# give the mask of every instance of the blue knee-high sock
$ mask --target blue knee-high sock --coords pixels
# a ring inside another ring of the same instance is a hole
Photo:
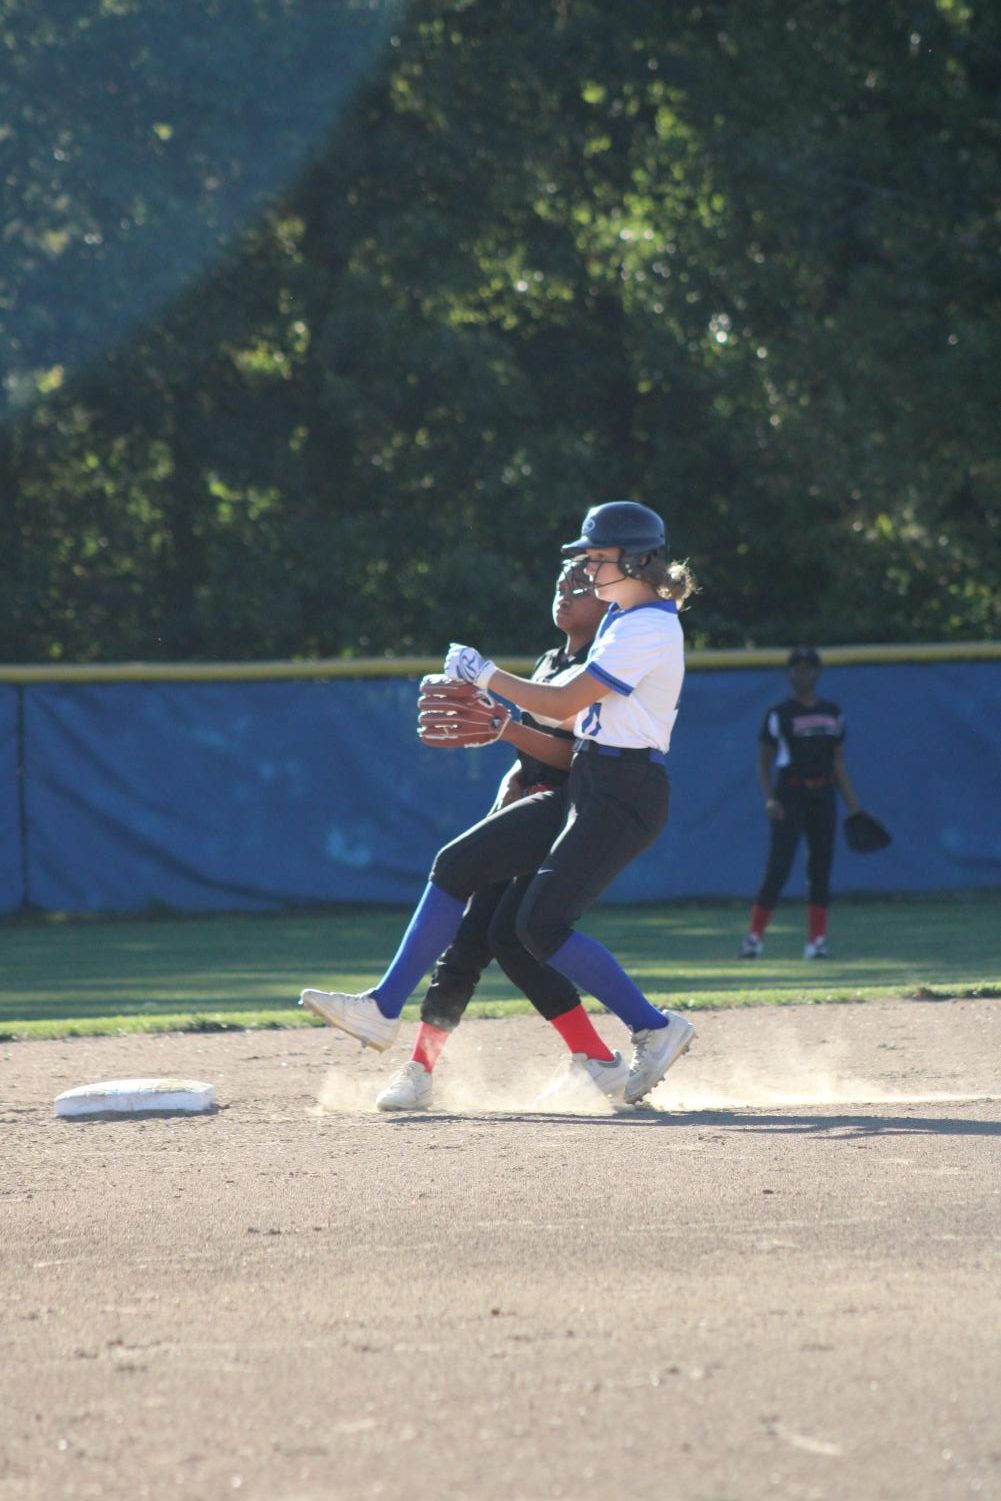
[[[579,990],[588,992],[614,1013],[633,1031],[664,1027],[667,1023],[662,1013],[653,1007],[607,949],[596,939],[574,931],[557,952],[548,958],[547,963],[571,980]]]
[[[421,979],[452,940],[458,928],[466,902],[453,897],[429,882],[408,926],[398,949],[385,974],[373,991],[380,1009],[386,1016],[394,1017],[400,1014],[407,999]]]

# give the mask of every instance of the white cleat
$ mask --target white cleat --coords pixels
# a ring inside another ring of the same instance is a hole
[[[367,994],[358,995],[326,992],[309,989],[302,991],[299,1004],[329,1024],[342,1030],[357,1038],[364,1044],[383,1052],[392,1045],[400,1028],[400,1017],[387,1017],[380,1009],[374,996]]]
[[[419,1061],[411,1060],[398,1071],[376,1098],[376,1108],[381,1111],[409,1111],[429,1108],[432,1101],[433,1077]]]
[[[560,1065],[550,1083],[536,1099],[535,1104],[540,1110],[567,1111],[593,1111],[600,1106],[621,1103],[623,1090],[628,1076],[628,1067],[617,1051],[611,1060],[592,1059],[583,1053],[574,1053]]]
[[[634,1049],[623,1097],[627,1104],[637,1104],[661,1081],[672,1066],[689,1048],[696,1035],[694,1026],[680,1013],[663,1011],[668,1026],[641,1030],[632,1034]]]
[[[826,937],[822,936],[812,942],[808,942],[804,949],[804,959],[809,960],[819,960],[828,959],[830,956],[826,941]]]
[[[764,942],[757,934],[749,933],[742,940],[737,957],[744,959],[756,959],[764,953]]]

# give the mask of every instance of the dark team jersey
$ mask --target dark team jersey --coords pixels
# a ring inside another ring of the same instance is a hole
[[[833,779],[835,750],[846,737],[841,709],[831,701],[820,700],[808,707],[791,697],[767,711],[758,737],[761,743],[777,747],[776,769],[790,777],[809,781]]]
[[[561,647],[555,648],[542,655],[536,663],[531,675],[532,681],[543,683],[553,681],[570,668],[582,666],[587,659],[591,643],[589,642],[574,655],[570,655]],[[540,783],[553,787],[563,785],[569,773],[547,764],[524,752],[518,752],[522,785],[527,787]],[[574,740],[572,731],[540,722],[525,711],[521,711],[521,723],[558,738]]]

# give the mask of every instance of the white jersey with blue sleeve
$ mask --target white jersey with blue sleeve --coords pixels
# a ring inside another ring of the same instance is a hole
[[[614,691],[582,711],[575,720],[574,732],[579,739],[625,748],[652,748],[666,753],[670,743],[684,677],[684,638],[675,601],[658,600],[623,610],[613,604],[602,621],[583,670]]]

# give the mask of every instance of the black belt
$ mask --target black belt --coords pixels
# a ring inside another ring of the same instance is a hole
[[[832,776],[813,778],[804,778],[786,773],[782,779],[783,785],[798,788],[802,787],[811,790],[817,790],[834,786],[834,780]]]
[[[605,744],[592,740],[579,740],[575,742],[575,753],[585,753],[633,761],[643,761],[661,765],[666,764],[666,753],[652,747],[621,747]]]

